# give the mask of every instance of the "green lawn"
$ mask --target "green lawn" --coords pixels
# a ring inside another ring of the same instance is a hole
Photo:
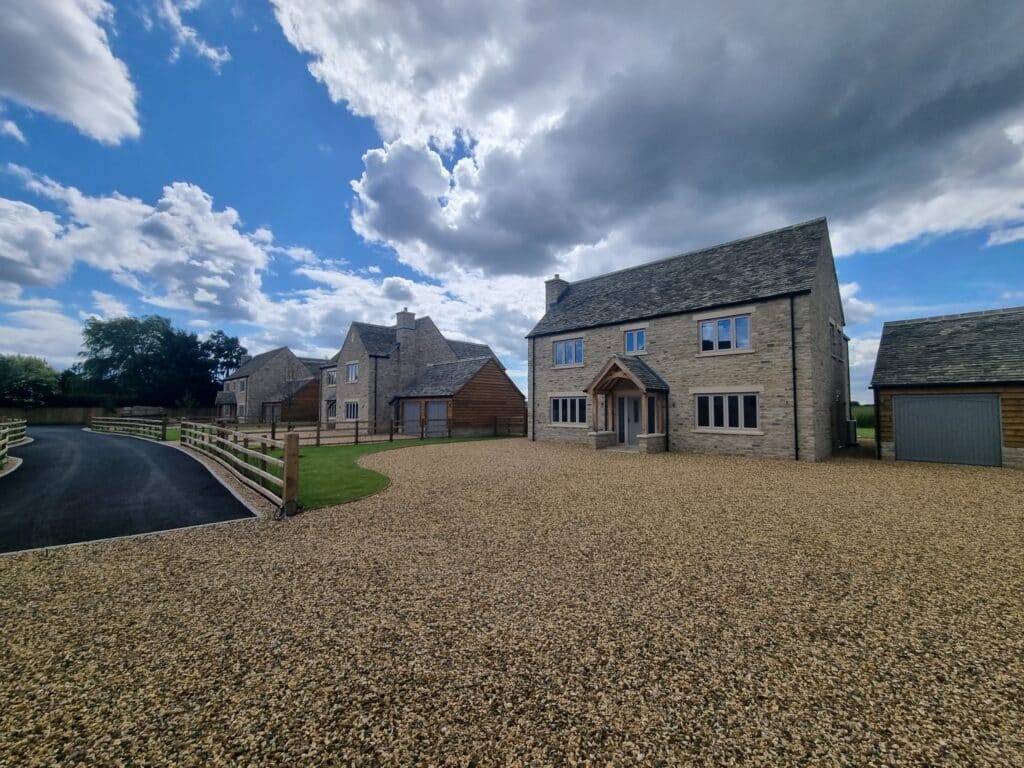
[[[406,440],[384,443],[336,446],[304,446],[300,450],[299,496],[306,509],[310,509],[348,502],[379,492],[389,485],[389,478],[380,473],[358,466],[356,461],[364,455],[389,450],[411,448],[419,446],[475,440],[504,439],[492,437],[451,438],[416,440]]]
[[[875,440],[875,431],[874,427],[864,427],[858,426],[857,431],[857,435],[859,439],[864,439]]]
[[[178,441],[180,438],[180,428],[168,428],[166,432],[166,441]]]

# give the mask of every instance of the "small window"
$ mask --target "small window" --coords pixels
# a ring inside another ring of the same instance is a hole
[[[337,417],[337,405],[336,400],[327,400],[327,419],[333,419]]]
[[[345,419],[347,420],[354,421],[358,419],[359,411],[358,402],[348,401],[344,403],[345,409]]]
[[[245,416],[245,405],[239,405],[238,408],[238,417],[241,417],[240,418]]]
[[[645,329],[638,329],[634,330],[629,330],[625,332],[625,352],[630,353],[640,353],[645,352],[646,344],[646,333]]]
[[[702,321],[700,331],[701,337],[700,346],[701,352],[728,351],[738,349],[749,349],[751,345],[751,327],[749,314],[712,320]]]
[[[346,366],[346,383],[355,383],[358,379],[358,363],[348,363]]]
[[[326,383],[328,386],[332,386],[336,385],[337,379],[337,369],[327,371],[326,377]]]
[[[554,342],[554,365],[559,366],[582,365],[584,361],[584,350],[583,339],[580,338]]]
[[[246,379],[242,379],[240,382],[240,391],[245,393],[246,389]]]
[[[698,428],[711,428],[727,430],[750,430],[758,428],[759,395],[755,394],[715,394],[697,395],[696,400],[696,424]]]
[[[587,424],[587,397],[557,397],[551,399],[551,421],[555,424]]]

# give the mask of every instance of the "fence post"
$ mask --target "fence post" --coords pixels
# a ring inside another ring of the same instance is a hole
[[[426,423],[423,417],[421,415],[420,424],[420,431],[421,433],[420,438],[421,440],[425,438],[426,427]]]
[[[496,414],[493,418],[493,432],[494,436],[498,436],[498,418]]]
[[[285,436],[284,461],[285,461],[284,470],[282,500],[286,514],[293,514],[297,511],[299,482],[299,434],[294,432],[288,432]]]
[[[276,439],[276,421],[272,420],[271,425],[271,439]]]
[[[161,441],[166,441],[167,437],[167,419],[168,418],[164,417],[161,422]]]
[[[447,420],[447,437],[450,439],[452,436],[452,419],[449,417]]]
[[[389,423],[389,442],[393,442],[394,434],[394,420],[390,418]]]
[[[359,443],[359,422],[355,420],[354,425],[354,442],[357,446]]]
[[[260,451],[261,455],[265,456],[267,452],[267,446],[265,441],[261,439],[260,444]],[[267,464],[265,458],[260,459],[260,469],[266,473],[267,468]]]
[[[316,426],[316,446],[320,448],[321,440],[321,424],[318,418]]]

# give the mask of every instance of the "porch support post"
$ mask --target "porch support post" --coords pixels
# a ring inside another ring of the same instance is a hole
[[[591,395],[591,400],[592,406],[591,410],[592,416],[592,431],[596,432],[600,431],[598,408],[598,395],[596,389]]]
[[[641,419],[641,428],[643,434],[648,434],[653,431],[648,423],[648,401],[647,403],[648,394],[644,391],[642,391],[641,402],[642,400]]]

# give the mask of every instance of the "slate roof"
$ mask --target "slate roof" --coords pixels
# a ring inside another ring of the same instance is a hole
[[[571,283],[556,304],[549,309],[526,338],[539,336],[774,297],[809,292],[812,287],[819,255],[829,239],[827,220],[820,218],[811,221],[747,238]]]
[[[921,385],[1024,382],[1024,306],[1006,309],[892,322],[884,324],[871,387]]]
[[[396,345],[396,328],[360,322],[353,322],[351,327],[356,328],[368,353],[372,355],[389,355]]]
[[[468,359],[495,355],[488,345],[480,343],[446,339],[453,352],[458,359]]]
[[[313,377],[319,377],[321,368],[330,364],[330,360],[318,358],[299,357],[298,359],[309,371]]]
[[[447,397],[455,395],[489,360],[495,359],[489,356],[478,357],[428,365],[423,373],[409,388],[397,395],[394,399],[417,397]]]
[[[215,405],[223,405],[228,404],[230,405],[237,404],[237,399],[235,391],[221,391],[216,393],[215,401]]]
[[[668,391],[670,386],[644,361],[640,357],[615,355],[614,357],[617,362],[632,373],[643,385],[648,391]]]
[[[280,347],[255,356],[250,360],[242,364],[224,380],[230,380],[245,377],[251,375],[276,355],[287,348],[285,347]]]

